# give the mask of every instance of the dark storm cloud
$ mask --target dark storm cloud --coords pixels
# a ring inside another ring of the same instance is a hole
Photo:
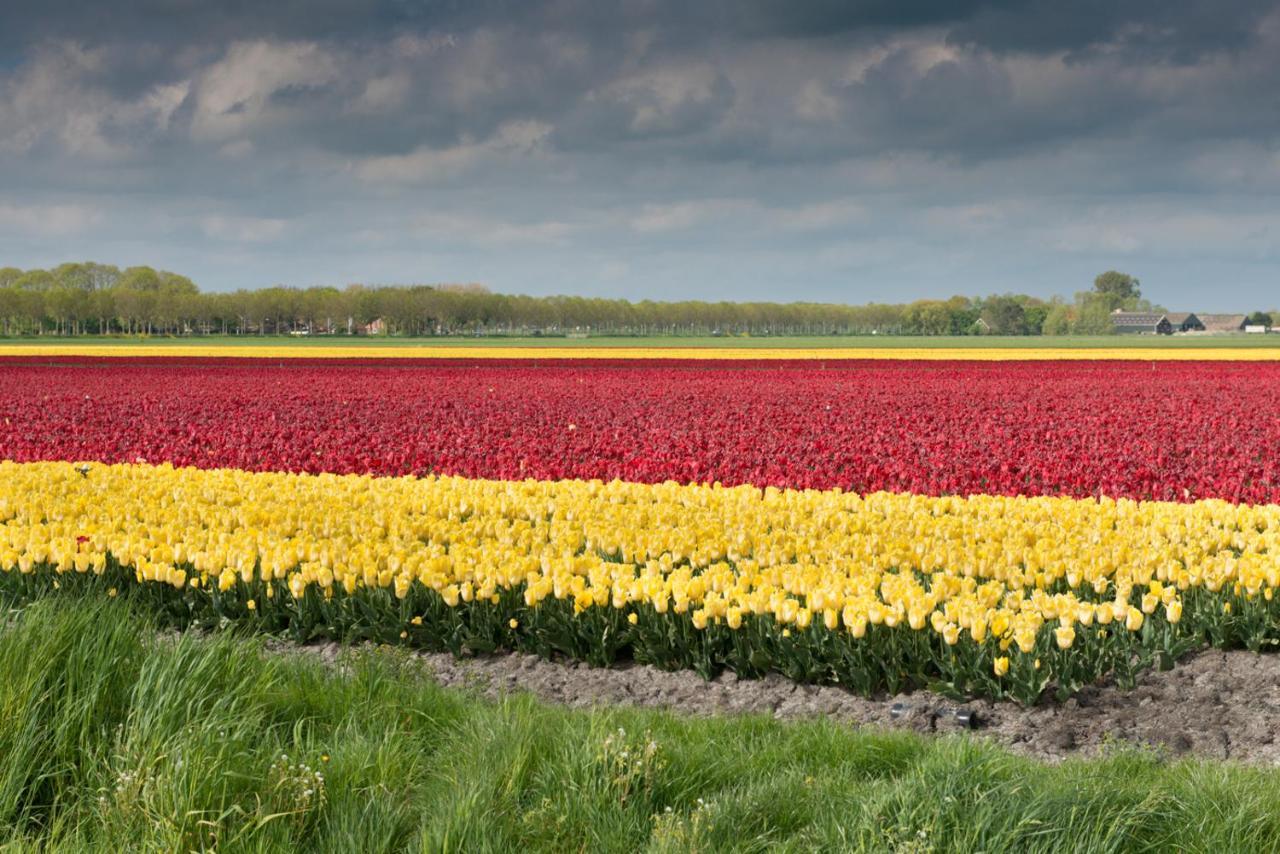
[[[890,0],[708,0],[694,4],[678,0],[623,0],[617,3],[565,0],[536,3],[517,0],[339,0],[138,0],[126,3],[68,0],[51,4],[18,0],[0,5],[0,38],[7,50],[47,38],[187,45],[259,38],[337,40],[376,38],[389,32],[512,27],[533,32],[550,29],[608,38],[622,30],[653,29],[672,43],[704,43],[712,38],[832,38],[934,27],[948,28],[952,41],[999,50],[1068,51],[1083,54],[1093,47],[1110,44],[1141,52],[1154,50],[1185,61],[1211,51],[1240,49],[1254,41],[1260,21],[1275,8],[1271,0],[1083,0],[1067,3],[1050,0],[934,0],[925,3]]]
[[[949,38],[956,44],[972,44],[998,51],[1067,52],[1069,60],[1086,61],[1106,48],[1129,61],[1159,60],[1186,63],[1215,52],[1240,50],[1256,44],[1260,22],[1276,9],[1273,0],[1233,0],[1224,3],[1213,0],[1079,0],[1065,4],[1051,0],[1029,0],[1017,3],[978,5],[970,14],[956,21]]]
[[[70,42],[96,52],[82,84],[121,99],[138,99],[156,85],[194,79],[227,57],[228,46],[251,43],[316,44],[313,75],[298,67],[264,94],[260,110],[279,118],[256,129],[259,142],[296,145],[295,136],[346,155],[403,153],[423,144],[439,146],[493,134],[506,120],[537,119],[554,126],[552,144],[575,151],[635,142],[665,157],[687,142],[686,155],[698,159],[722,153],[758,161],[908,148],[968,158],[1127,126],[1162,105],[1160,95],[1134,89],[1142,80],[1091,86],[1083,79],[1065,104],[1016,96],[1020,89],[1004,57],[1061,55],[1065,66],[1125,69],[1152,63],[1191,64],[1208,55],[1245,51],[1256,44],[1263,16],[1275,5],[1247,0],[1225,5],[1204,0],[1115,0],[984,2],[726,0],[698,3],[650,0],[605,4],[583,0],[531,3],[494,0],[285,0],[281,2],[149,0],[120,5],[72,0],[53,6],[23,2],[0,5],[0,38],[17,74],[49,43]],[[735,56],[771,42],[813,60],[812,69],[778,67],[773,103],[744,103],[732,73]],[[842,79],[841,59],[880,43],[890,48],[855,79]],[[958,54],[924,63],[903,40],[926,33]],[[814,120],[824,104],[830,115],[805,127],[798,140],[784,125],[797,102]],[[192,117],[200,93],[194,89],[172,114],[179,127]],[[240,56],[247,73],[265,74],[271,87],[271,59]],[[229,119],[255,105],[233,102],[215,105]],[[396,114],[368,120],[380,97]],[[1277,117],[1255,109],[1250,120],[1272,128]],[[322,55],[335,67],[324,75]],[[1247,92],[1251,80],[1232,83]]]
[[[473,0],[173,0],[30,2],[0,2],[0,252],[60,261],[69,234],[87,241],[76,255],[171,252],[172,264],[213,285],[236,285],[260,264],[265,278],[305,283],[321,277],[486,279],[507,289],[621,292],[640,286],[727,296],[788,281],[810,288],[796,297],[883,298],[875,283],[950,290],[1027,289],[1028,276],[1139,259],[1158,271],[1172,253],[1183,255],[1172,275],[1191,276],[1196,258],[1247,258],[1250,277],[1280,253],[1280,229],[1261,200],[1280,189],[1280,15],[1273,1],[833,0],[619,0]],[[1050,275],[1043,288],[1071,291]]]
[[[7,48],[37,40],[65,38],[98,41],[149,42],[173,45],[212,43],[255,38],[309,38],[354,37],[373,35],[398,26],[411,25],[431,16],[450,17],[460,4],[403,3],[392,0],[274,0],[260,3],[253,0],[223,0],[214,3],[201,0],[136,0],[126,3],[105,3],[94,0],[68,0],[51,4],[19,0],[0,6],[0,32]]]

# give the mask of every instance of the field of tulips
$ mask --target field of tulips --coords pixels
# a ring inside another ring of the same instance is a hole
[[[17,461],[72,460],[169,462],[184,466],[389,475],[452,474],[466,477],[747,483],[759,486],[948,494],[1108,496],[1177,501],[1216,497],[1239,503],[1280,502],[1280,421],[1274,413],[1280,363],[924,363],[901,361],[832,366],[633,363],[546,365],[540,362],[344,367],[338,365],[283,367],[271,364],[157,366],[120,363],[69,368],[0,366],[0,457]]]
[[[299,638],[372,639],[461,652],[518,649],[608,663],[620,656],[704,673],[778,671],[798,680],[836,682],[864,692],[920,686],[1033,701],[1052,685],[1063,695],[1110,673],[1121,681],[1205,643],[1261,648],[1280,642],[1280,557],[1280,424],[1268,409],[1280,366],[1236,363],[903,363],[868,364],[445,364],[398,366],[158,365],[0,366],[0,587],[10,596],[86,588],[147,601],[179,626],[243,622]]]

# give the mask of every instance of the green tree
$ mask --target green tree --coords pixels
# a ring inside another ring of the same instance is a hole
[[[89,313],[89,292],[78,287],[57,287],[45,293],[45,308],[56,324],[56,329],[59,334],[74,334],[79,332],[79,321]]]
[[[1045,335],[1065,335],[1070,333],[1075,320],[1075,314],[1071,307],[1062,303],[1055,303],[1049,307],[1041,326],[1041,332]]]
[[[53,275],[46,270],[34,269],[26,272],[12,283],[12,286],[20,290],[39,292],[47,291],[57,286],[57,282]]]
[[[1108,311],[1129,307],[1141,297],[1140,282],[1136,277],[1113,270],[1109,270],[1097,276],[1094,281],[1094,292],[1104,300],[1108,307]]]
[[[1024,322],[1026,334],[1035,335],[1043,334],[1043,326],[1051,307],[1042,303],[1037,302],[1024,306]]]
[[[1072,331],[1077,334],[1095,335],[1100,334],[1112,334],[1116,331],[1111,318],[1112,307],[1106,298],[1094,292],[1087,292],[1080,295],[1075,325]]]
[[[113,265],[102,264],[94,262],[85,262],[82,267],[91,289],[97,291],[106,290],[115,287],[121,276],[121,272],[119,268]]]
[[[992,334],[1003,335],[1022,335],[1027,333],[1026,313],[1022,304],[1015,297],[1007,296],[994,296],[984,300],[981,316],[988,326]]]
[[[102,335],[111,332],[111,319],[116,316],[115,295],[113,290],[102,289],[91,292],[89,302],[89,314],[97,319],[97,332]]]
[[[161,281],[160,274],[153,268],[146,266],[136,266],[125,269],[117,283],[118,288],[143,292],[155,292],[160,289]]]
[[[87,291],[94,289],[87,265],[82,263],[70,263],[62,263],[51,271],[60,288]]]
[[[198,288],[192,280],[185,276],[167,271],[158,271],[159,285],[158,290],[173,294],[191,295],[199,292]]]
[[[972,334],[976,323],[980,316],[980,312],[972,307],[966,307],[952,312],[950,316],[950,324],[946,334],[957,336]]]
[[[1260,311],[1255,311],[1248,316],[1246,320],[1246,325],[1258,325],[1270,327],[1273,321],[1271,313]]]

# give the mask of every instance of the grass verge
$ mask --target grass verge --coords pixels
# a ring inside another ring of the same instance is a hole
[[[747,851],[1264,850],[1280,837],[1280,772],[1202,761],[1167,762],[1156,754],[1130,751],[1048,768],[977,740],[860,732],[822,722],[782,723],[761,717],[696,719],[636,710],[572,711],[518,696],[496,704],[437,687],[420,665],[394,651],[352,652],[337,668],[301,657],[264,654],[261,640],[232,634],[161,636],[145,614],[129,603],[62,596],[39,600],[11,613],[0,629],[0,838],[7,850],[236,851]]]

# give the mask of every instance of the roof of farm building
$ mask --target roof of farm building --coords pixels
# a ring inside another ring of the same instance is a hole
[[[1118,327],[1154,327],[1167,318],[1164,313],[1142,312],[1130,312],[1115,310],[1111,316],[1113,324]]]
[[[1235,331],[1243,327],[1247,316],[1243,314],[1201,314],[1197,316],[1208,331]]]

